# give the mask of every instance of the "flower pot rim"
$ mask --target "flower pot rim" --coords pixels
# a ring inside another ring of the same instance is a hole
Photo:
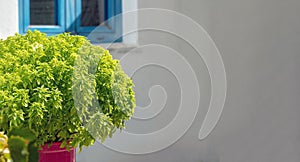
[[[51,143],[47,143],[41,146],[41,150],[37,150],[40,152],[49,152],[47,153],[54,152],[62,152],[66,151],[66,150],[65,146],[64,148],[60,148],[60,145],[63,143],[61,142],[51,142]],[[70,147],[70,151],[74,150],[74,149],[71,145]],[[48,145],[50,144],[50,148]]]

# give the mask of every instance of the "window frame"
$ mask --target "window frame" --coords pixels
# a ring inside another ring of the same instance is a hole
[[[75,22],[75,30],[78,35],[82,35],[87,37],[94,43],[121,42],[122,40],[122,17],[120,16],[115,16],[122,13],[122,0],[107,0],[107,5],[106,7],[110,10],[106,10],[107,18],[104,25],[84,27],[80,26],[81,5],[81,0],[75,0],[75,17],[79,19],[72,21]],[[92,35],[89,34],[92,32]],[[68,0],[71,1],[73,0]]]
[[[19,30],[21,34],[23,34],[27,32],[27,30],[38,30],[42,32],[44,32],[50,35],[52,35],[64,32],[65,31],[65,22],[64,20],[65,14],[64,10],[65,6],[65,0],[57,0],[57,9],[56,7],[57,13],[57,21],[58,25],[30,25],[30,0],[19,0],[19,19],[20,17],[19,24]]]
[[[82,35],[88,37],[92,43],[103,43],[122,42],[122,16],[115,16],[122,13],[122,0],[106,0],[107,3],[106,8],[107,20],[105,25],[84,27],[80,26],[81,6],[81,0],[57,0],[57,19],[58,25],[30,25],[30,0],[19,0],[19,34],[25,34],[29,30],[38,30],[47,33],[47,35],[53,35],[65,32],[69,32],[73,34]]]

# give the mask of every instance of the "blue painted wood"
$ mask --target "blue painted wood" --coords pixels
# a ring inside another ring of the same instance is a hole
[[[106,20],[105,25],[97,26],[81,26],[80,18],[81,14],[81,1],[83,0],[76,0],[76,17],[77,17],[76,21],[76,25],[75,29],[77,34],[86,36],[94,43],[103,43],[118,42],[122,41],[122,16],[115,16],[122,13],[122,1],[120,0],[106,0],[105,3],[107,4],[106,9]],[[89,36],[92,32],[93,36]]]
[[[23,10],[24,16],[24,31],[26,32],[28,29],[29,24],[30,26],[30,0],[24,0],[24,12]]]
[[[66,25],[66,31],[68,32],[75,33],[75,24],[76,20],[75,5],[75,1],[73,0],[66,0],[66,19],[65,17]]]
[[[19,33],[23,34],[25,32],[24,27],[24,2],[23,0],[19,0],[18,2],[19,14]]]
[[[102,26],[96,26],[86,27],[80,26],[81,6],[81,0],[56,0],[57,7],[57,16],[58,25],[30,25],[30,0],[19,0],[19,33],[22,34],[26,33],[29,30],[38,30],[47,33],[47,35],[53,35],[58,34],[64,32],[70,32],[74,34],[82,35],[87,37],[94,43],[99,43],[122,42],[122,16],[115,16],[122,13],[122,0],[106,0],[106,16],[107,24]]]
[[[65,21],[65,0],[56,0],[56,5],[57,19],[58,25],[30,25],[30,0],[19,0],[19,33],[22,34],[26,33],[29,30],[38,30],[46,33],[50,35],[56,34],[60,33],[65,32],[65,26],[66,28]]]
[[[116,24],[115,32],[113,36],[113,37],[115,40],[110,41],[113,42],[122,42],[123,40],[123,26],[122,11],[122,0],[117,0],[116,3],[115,8],[116,6],[115,11],[115,15],[118,15],[118,20],[117,18],[116,23],[115,26]]]

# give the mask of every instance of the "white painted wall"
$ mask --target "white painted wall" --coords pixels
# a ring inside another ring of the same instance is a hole
[[[111,150],[98,143],[78,154],[78,162],[96,162],[100,161],[111,162],[235,162],[281,162],[286,161],[293,162],[300,161],[300,131],[299,127],[300,117],[300,90],[299,86],[300,80],[300,53],[300,24],[299,20],[300,10],[300,0],[294,0],[187,0],[139,0],[138,8],[162,8],[177,11],[190,17],[206,29],[216,43],[221,53],[227,73],[228,87],[227,99],[221,119],[217,126],[210,136],[201,142],[197,139],[205,111],[199,111],[194,123],[187,133],[174,144],[165,150],[149,154],[137,155],[130,155]],[[199,109],[204,110],[209,103],[210,81],[205,66],[194,50],[185,42],[175,37],[159,31],[145,31],[139,33],[139,44],[144,45],[154,43],[166,46],[179,51],[187,60],[193,68],[197,69],[196,74],[199,81],[201,96]],[[142,106],[149,104],[148,87],[149,82],[160,81],[166,81],[166,91],[171,94],[168,99],[179,94],[175,91],[178,87],[172,81],[172,76],[162,70],[158,70],[153,67],[149,67],[135,73],[134,80],[138,96],[137,105]],[[128,132],[139,133],[149,132],[165,125],[177,110],[174,106],[173,110],[163,109],[166,111],[159,114],[165,118],[157,117],[148,121],[132,120],[127,125]],[[151,22],[153,18],[139,16],[138,26],[142,26]],[[149,58],[154,53],[163,53],[155,49],[151,51],[140,50],[139,54]],[[178,100],[172,100],[166,106],[171,106]],[[131,143],[124,140],[125,145],[130,147]],[[137,139],[134,143],[141,143]],[[140,147],[149,147],[145,145]]]
[[[138,20],[138,15],[131,11],[134,11],[138,9],[137,0],[122,0],[122,7],[123,15],[126,15],[122,17],[123,21],[123,35],[125,35],[123,38],[123,42],[126,44],[137,44],[138,38],[138,32],[136,32],[138,24],[137,22]]]
[[[0,18],[0,37],[1,39],[5,39],[8,36],[14,35],[17,31],[18,33],[18,0],[0,0],[0,13],[1,11]]]

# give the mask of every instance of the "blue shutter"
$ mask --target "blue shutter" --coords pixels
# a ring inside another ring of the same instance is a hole
[[[92,43],[101,43],[122,42],[122,16],[118,15],[122,13],[122,0],[106,0],[105,3],[106,3],[105,10],[107,23],[103,26],[81,26],[80,18],[81,14],[81,0],[56,0],[57,25],[30,25],[30,0],[19,0],[19,33],[22,34],[26,33],[29,30],[38,30],[46,33],[49,35],[53,35],[65,32],[70,32],[74,34],[82,35],[88,37]]]
[[[106,13],[107,17],[106,18],[107,20],[105,25],[99,26],[81,26],[80,18],[81,16],[81,0],[76,0],[76,18],[77,16],[75,28],[77,34],[82,35],[88,37],[88,39],[90,39],[92,43],[102,43],[121,42],[122,40],[122,16],[118,14],[122,14],[122,1],[120,0],[106,0]],[[118,15],[120,16],[115,16]]]
[[[57,24],[59,25],[30,25],[30,0],[19,0],[19,30],[20,34],[24,34],[25,33],[29,30],[39,30],[39,31],[47,33],[49,35],[57,34],[60,33],[65,32],[65,0],[56,0],[56,4]]]

